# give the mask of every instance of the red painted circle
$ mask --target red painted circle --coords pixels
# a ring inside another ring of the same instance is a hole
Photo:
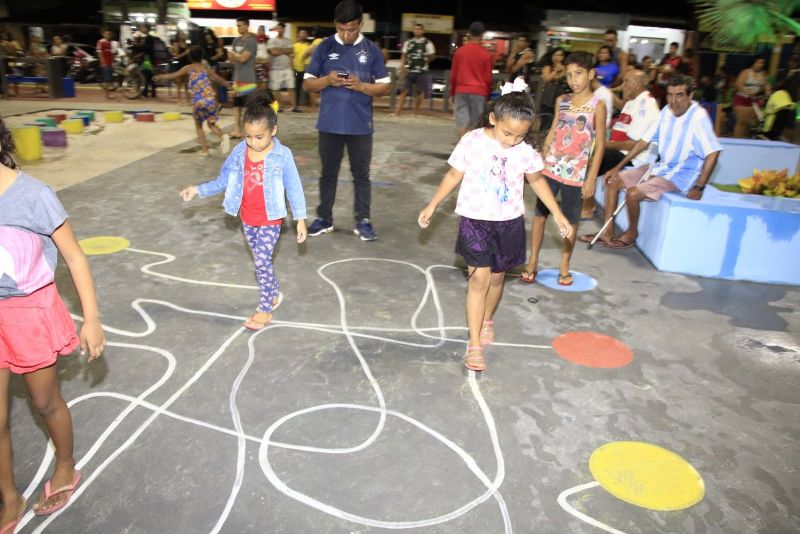
[[[553,348],[560,357],[573,363],[594,368],[617,368],[627,366],[633,359],[633,353],[629,347],[615,338],[594,332],[568,332],[556,338],[552,343]]]

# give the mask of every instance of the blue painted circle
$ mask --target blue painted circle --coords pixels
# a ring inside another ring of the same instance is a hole
[[[538,272],[535,281],[540,284],[549,288],[569,292],[580,292],[593,290],[597,285],[597,281],[593,278],[583,273],[575,271],[570,271],[573,277],[573,284],[570,286],[565,286],[559,285],[557,281],[559,272],[559,269],[546,269]]]

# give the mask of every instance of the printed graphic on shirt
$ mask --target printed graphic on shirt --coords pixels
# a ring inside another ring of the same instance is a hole
[[[578,113],[574,118],[563,114],[559,117],[552,147],[545,160],[545,168],[555,175],[566,180],[575,181],[582,181],[590,154],[593,136],[587,115]]]
[[[508,158],[504,156],[493,155],[491,166],[489,170],[489,179],[485,181],[487,189],[494,192],[501,204],[507,204],[509,201],[509,188],[506,171],[506,165]]]
[[[254,162],[248,158],[247,164],[245,167],[244,186],[246,190],[246,193],[250,193],[256,189],[263,189],[264,183],[263,175],[264,173],[264,162]]]
[[[54,273],[47,262],[44,253],[44,247],[41,237],[35,233],[7,226],[0,226],[0,278],[7,277],[13,281],[20,292],[26,294],[53,281]]]

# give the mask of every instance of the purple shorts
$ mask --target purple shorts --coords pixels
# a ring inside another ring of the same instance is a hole
[[[455,252],[463,257],[467,265],[471,267],[491,267],[491,271],[496,273],[508,271],[526,261],[526,237],[524,215],[507,221],[485,221],[461,217]]]

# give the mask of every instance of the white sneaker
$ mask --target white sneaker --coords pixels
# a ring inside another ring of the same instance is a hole
[[[229,152],[230,148],[230,137],[228,134],[224,134],[221,141],[220,145],[220,149],[222,154],[226,154]]]

